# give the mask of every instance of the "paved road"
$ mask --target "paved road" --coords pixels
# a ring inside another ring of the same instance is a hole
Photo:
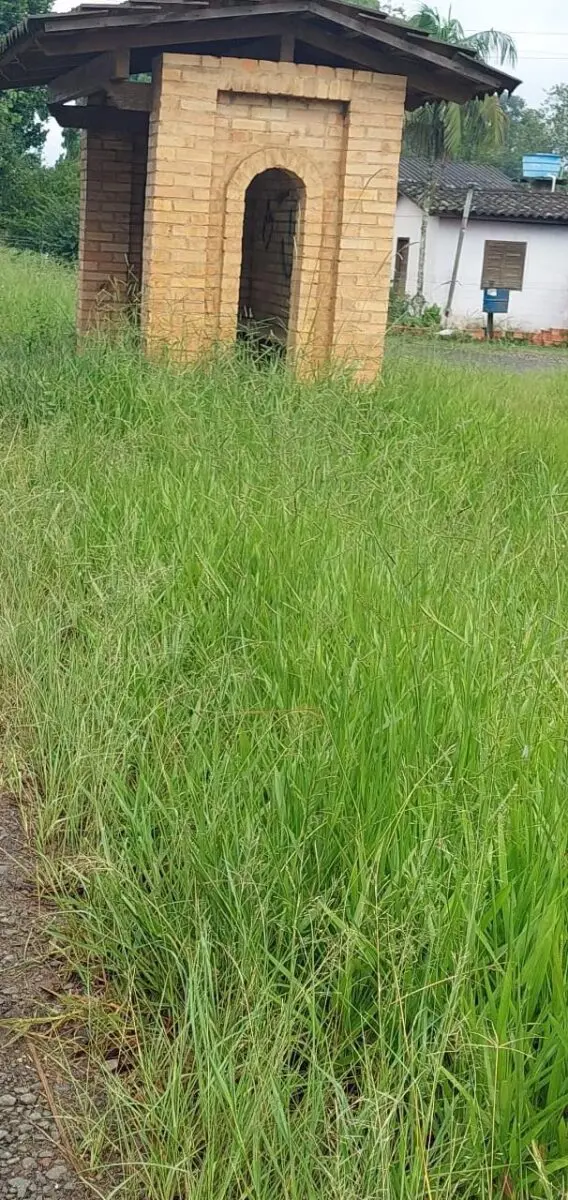
[[[477,343],[453,342],[449,339],[413,339],[392,336],[388,344],[388,355],[391,360],[397,357],[402,357],[459,367],[471,367],[475,369],[503,371],[516,374],[535,373],[568,372],[568,348],[540,348],[529,346],[516,346],[510,347]]]

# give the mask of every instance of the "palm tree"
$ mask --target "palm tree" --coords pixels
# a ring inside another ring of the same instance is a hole
[[[405,129],[404,143],[406,152],[418,154],[428,159],[431,165],[430,183],[427,189],[424,204],[417,280],[418,296],[423,295],[427,229],[430,210],[437,184],[435,164],[457,157],[467,148],[468,154],[477,154],[497,149],[504,145],[508,118],[495,95],[461,105],[450,102],[436,102],[425,105],[408,116]],[[484,60],[515,66],[517,59],[516,45],[511,35],[492,29],[467,36],[461,23],[449,12],[446,18],[428,3],[423,3],[417,14],[408,20],[410,25],[442,41],[474,51]]]
[[[493,29],[467,35],[462,25],[452,14],[451,9],[445,19],[439,11],[426,3],[422,3],[417,13],[408,19],[408,24],[442,41],[474,50],[485,61],[495,60],[501,65],[509,64],[515,66],[517,59],[516,47],[513,38],[509,35]]]

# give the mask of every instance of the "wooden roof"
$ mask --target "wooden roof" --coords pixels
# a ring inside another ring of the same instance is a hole
[[[407,107],[414,108],[432,99],[465,101],[474,97],[514,90],[519,81],[478,59],[473,52],[442,43],[378,11],[337,0],[129,0],[121,5],[85,4],[69,12],[29,16],[0,41],[0,90],[45,85],[103,53],[130,51],[130,74],[149,73],[154,58],[167,51],[280,60],[284,40],[295,62],[348,67],[408,77]]]

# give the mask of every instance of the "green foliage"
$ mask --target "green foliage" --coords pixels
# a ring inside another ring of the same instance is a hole
[[[64,159],[51,168],[46,168],[28,156],[13,159],[0,175],[0,241],[21,249],[34,250],[68,259],[76,258],[78,246],[79,199],[79,172],[76,160]]]
[[[42,123],[47,117],[47,108],[43,89],[33,89],[29,91],[13,91],[9,93],[0,93],[0,171],[4,169],[5,163],[12,157],[27,151],[40,152],[45,140],[45,130]],[[0,37],[14,27],[28,14],[42,14],[51,8],[52,0],[0,0]]]
[[[37,156],[43,146],[46,134],[41,120],[48,116],[43,91],[36,89],[28,91],[13,91],[6,93],[0,93],[0,171],[4,169],[16,156],[31,152]]]
[[[435,305],[425,306],[421,298],[402,295],[393,288],[390,293],[388,320],[389,327],[420,328],[434,332],[440,328],[442,314],[439,306]]]
[[[409,115],[406,122],[404,139],[406,152],[433,159],[465,157],[466,147],[470,154],[483,154],[503,146],[506,138],[507,125],[503,110],[496,95],[462,105],[440,102],[429,104]],[[516,46],[510,35],[491,29],[467,37],[461,23],[449,13],[446,18],[428,4],[422,4],[419,10],[409,21],[411,25],[443,41],[473,49],[484,59],[495,59],[501,64],[516,64]]]
[[[551,150],[568,158],[568,84],[557,84],[548,91],[545,102],[541,111],[549,133]]]
[[[462,148],[462,156],[465,160],[482,162],[497,166],[514,179],[520,179],[522,174],[522,160],[524,155],[535,153],[544,153],[552,150],[552,134],[544,113],[541,109],[532,109],[520,96],[502,96],[499,102],[506,121],[506,133],[503,146],[481,149],[474,141],[466,140]]]
[[[230,357],[184,371],[142,361],[128,343],[72,351],[72,272],[3,254],[0,279],[10,303],[0,305],[0,584],[3,756],[38,781],[36,825],[50,883],[59,898],[58,936],[66,959],[88,986],[88,1031],[75,1041],[98,1061],[107,1101],[89,1109],[83,1150],[114,1162],[112,1182],[96,1180],[99,1193],[162,1200],[317,1200],[455,1200],[560,1198],[568,1188],[567,789],[568,784],[566,667],[568,435],[565,376],[488,375],[405,360],[396,343],[382,383],[360,390],[339,377],[299,384],[280,369],[257,371]]]
[[[468,158],[478,161],[503,150],[507,137],[507,121],[497,96],[488,97],[461,105],[450,102],[438,102],[427,104],[407,115],[404,132],[404,151],[431,160]]]
[[[405,134],[406,153],[415,153],[431,159],[452,158],[489,163],[498,166],[513,178],[521,178],[523,156],[532,153],[556,152],[568,157],[568,84],[558,84],[549,90],[545,103],[539,109],[531,108],[520,96],[489,97],[485,100],[461,106],[446,104],[427,105],[407,119]],[[510,35],[492,29],[472,35],[466,35],[462,25],[450,12],[446,17],[429,5],[423,4],[418,13],[408,22],[445,41],[474,48],[482,58],[514,66],[516,62],[515,44]]]
[[[75,129],[68,128],[62,130],[62,136],[63,150],[66,157],[70,159],[78,160],[80,156],[80,152],[81,140],[80,131]]]
[[[502,147],[482,150],[473,142],[466,142],[462,148],[462,157],[470,160],[487,162],[498,166],[515,179],[521,179],[523,156],[536,153],[559,153],[568,158],[568,85],[559,84],[550,89],[543,105],[537,109],[531,108],[520,96],[501,97],[500,104],[506,119],[506,138]]]
[[[358,5],[358,0],[351,0],[356,6],[379,9],[381,13],[395,19],[406,21],[405,13],[401,5],[396,3],[384,2],[384,0],[366,0],[360,5]]]
[[[46,102],[43,90],[33,89],[29,91],[12,91],[0,94],[0,240],[21,248],[37,250],[69,259],[76,255],[78,240],[78,171],[75,163],[61,163],[50,169],[41,167],[40,156],[45,139]],[[39,14],[49,11],[52,0],[0,0],[0,35],[5,34],[28,14]]]
[[[0,0],[0,37],[19,24],[28,14],[38,15],[49,11],[52,6],[52,0]]]
[[[517,60],[516,46],[513,38],[507,33],[491,29],[467,35],[460,21],[454,17],[450,9],[448,16],[443,16],[440,11],[426,3],[422,3],[417,13],[408,19],[409,24],[444,42],[473,49],[484,61],[495,61],[501,65],[515,65]]]
[[[40,152],[45,139],[45,130],[38,118],[47,116],[44,93],[35,89],[28,92],[14,91],[0,94],[0,240],[19,248],[36,250],[66,258],[72,258],[77,254],[78,236],[78,199],[79,191],[78,170],[76,162],[63,162],[50,169],[43,168],[40,161]],[[20,21],[26,12],[40,13],[49,10],[49,0],[0,0],[0,33],[5,32]]]

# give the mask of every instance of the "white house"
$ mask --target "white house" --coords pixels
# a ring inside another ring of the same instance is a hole
[[[495,326],[526,332],[555,329],[568,330],[568,193],[561,184],[553,193],[550,182],[534,186],[516,183],[497,169],[466,163],[445,164],[437,169],[433,185],[430,166],[421,159],[402,158],[393,252],[393,287],[410,298],[419,292],[419,260],[425,205],[430,208],[426,223],[424,283],[423,293],[427,303],[446,307],[465,199],[470,186],[474,189],[473,206],[463,245],[449,325],[461,328],[474,328],[484,324],[482,284],[511,287],[508,315],[495,317]]]

